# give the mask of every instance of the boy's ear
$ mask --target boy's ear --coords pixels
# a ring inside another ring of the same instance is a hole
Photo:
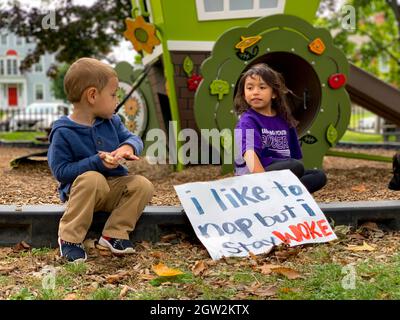
[[[93,104],[95,102],[97,95],[97,89],[94,87],[89,87],[86,91],[86,96],[89,103]]]

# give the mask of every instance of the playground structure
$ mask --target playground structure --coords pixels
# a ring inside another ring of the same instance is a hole
[[[400,125],[400,92],[371,75],[348,63],[343,53],[333,45],[331,36],[327,30],[314,28],[311,24],[319,4],[320,0],[292,0],[258,1],[258,5],[270,3],[270,7],[229,11],[226,6],[229,1],[181,0],[133,0],[133,18],[128,25],[136,51],[145,51],[143,62],[145,66],[151,64],[150,71],[133,95],[129,97],[119,112],[129,129],[144,138],[149,129],[158,128],[166,131],[170,119],[178,122],[177,131],[184,128],[201,129],[234,129],[237,119],[232,110],[234,93],[240,74],[254,63],[264,62],[283,73],[288,87],[299,97],[290,101],[293,112],[300,123],[299,132],[306,167],[321,167],[323,157],[339,140],[346,130],[350,115],[350,99],[368,109]],[[20,208],[13,206],[0,206],[0,224],[5,227],[0,240],[0,245],[8,245],[23,240],[30,242],[34,246],[55,246],[56,232],[59,219],[65,207],[24,206]],[[320,204],[322,211],[337,224],[348,224],[356,227],[361,221],[384,220],[393,228],[400,229],[398,214],[400,207],[398,203],[393,201],[376,202]],[[147,207],[134,236],[154,240],[159,233],[158,224],[188,224],[181,207]],[[141,68],[133,68],[128,62],[121,62],[115,67],[121,83],[120,97],[125,96],[142,72]],[[97,232],[106,216],[99,215],[92,229]],[[223,165],[223,172],[232,171],[232,165]],[[233,148],[229,144],[221,143],[223,148]],[[178,163],[178,170],[183,167]]]
[[[209,2],[202,0],[194,1],[151,0],[133,2],[133,19],[127,20],[127,25],[137,23],[136,27],[127,30],[125,34],[134,44],[135,49],[144,52],[143,65],[153,64],[148,79],[151,85],[152,95],[145,98],[151,102],[150,109],[155,109],[157,127],[166,130],[169,120],[177,121],[177,130],[188,128],[197,130],[204,129],[233,130],[238,119],[233,110],[233,99],[240,74],[253,64],[261,62],[267,63],[283,74],[287,85],[297,96],[290,102],[294,116],[299,122],[298,131],[303,152],[305,166],[309,168],[321,167],[324,155],[336,144],[346,131],[350,115],[350,99],[377,114],[385,117],[394,123],[400,123],[400,107],[394,103],[400,99],[400,92],[371,75],[348,63],[343,53],[333,45],[331,36],[327,30],[315,28],[310,24],[314,19],[320,0],[304,1],[300,0],[266,1],[269,6],[254,8],[232,8],[233,4],[228,1],[211,6]],[[233,143],[226,143],[231,137],[222,136],[220,146],[212,145],[217,150],[225,149],[231,158]],[[232,171],[233,164],[222,164],[223,173]],[[160,44],[144,48],[144,39],[153,38],[152,44]],[[136,36],[139,30],[146,32],[148,38]],[[117,66],[121,81],[125,78],[121,67]],[[176,6],[186,14],[177,16]],[[222,159],[224,152],[220,152],[222,163],[233,163]],[[144,17],[151,22],[145,26]],[[147,129],[155,127],[150,124]],[[178,163],[178,170],[182,168]]]

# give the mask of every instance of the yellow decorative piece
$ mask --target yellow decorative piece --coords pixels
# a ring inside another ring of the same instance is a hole
[[[137,16],[135,20],[129,18],[125,19],[125,21],[127,28],[124,33],[125,38],[131,41],[136,51],[141,51],[143,50],[150,54],[152,53],[155,46],[160,44],[160,40],[156,37],[156,30],[154,25],[146,22],[142,16]]]
[[[322,55],[324,52],[326,48],[324,43],[321,38],[317,38],[311,42],[308,47],[310,51],[318,55]]]
[[[137,114],[139,107],[138,102],[135,98],[131,98],[126,101],[124,106],[125,110],[125,113],[128,115],[134,116]]]
[[[128,130],[132,132],[134,132],[135,131],[137,126],[135,121],[134,121],[128,120],[130,121],[127,121],[125,125]]]
[[[241,36],[241,41],[235,45],[235,48],[240,50],[241,53],[245,53],[243,52],[248,48],[252,46],[261,40],[262,38],[261,36],[257,36],[247,37]]]

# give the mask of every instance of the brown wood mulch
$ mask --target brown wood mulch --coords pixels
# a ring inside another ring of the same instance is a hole
[[[387,185],[392,175],[390,163],[332,157],[325,157],[323,166],[328,178],[328,183],[324,188],[313,195],[317,202],[376,200],[399,200],[400,192],[387,190]],[[39,151],[35,149],[22,148],[0,147],[0,205],[10,205],[61,204],[57,192],[57,183],[51,174],[46,161],[24,164],[16,168],[11,168],[9,164],[12,158]],[[220,171],[220,166],[214,165],[189,166],[182,172],[174,172],[169,165],[150,165],[144,158],[129,165],[130,171],[145,176],[153,182],[156,191],[150,205],[180,205],[179,200],[172,186],[189,182],[214,180],[233,175],[231,174],[221,176]],[[387,150],[370,150],[351,150],[367,153],[392,156],[395,151]]]

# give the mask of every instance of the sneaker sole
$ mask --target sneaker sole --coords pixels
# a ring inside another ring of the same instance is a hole
[[[68,264],[69,263],[76,263],[85,262],[87,259],[87,255],[85,251],[85,258],[82,258],[71,261],[68,260],[66,256],[63,255],[61,247],[61,239],[62,238],[58,237],[58,243],[60,252],[60,256],[66,259],[67,259]]]
[[[112,247],[110,243],[109,242],[105,240],[101,237],[98,242],[98,245],[103,246],[101,247],[108,248],[112,253],[119,254],[124,254],[133,253],[135,252],[133,248],[127,248],[124,250],[118,250]]]

